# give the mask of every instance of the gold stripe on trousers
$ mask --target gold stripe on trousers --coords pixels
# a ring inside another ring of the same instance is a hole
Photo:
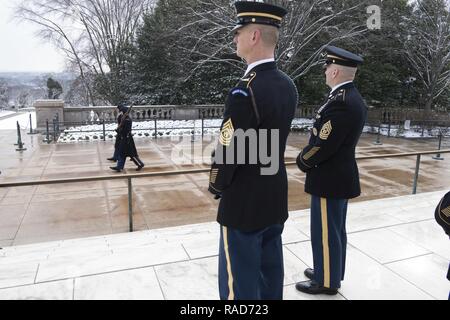
[[[328,231],[328,226],[327,203],[327,198],[321,198],[321,209],[322,231],[322,235],[323,257],[323,264],[324,282],[323,286],[330,289],[330,256],[329,252]]]

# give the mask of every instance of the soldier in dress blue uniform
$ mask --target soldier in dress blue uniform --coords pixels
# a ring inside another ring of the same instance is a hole
[[[117,162],[119,157],[118,152],[119,145],[120,141],[120,137],[121,136],[117,135],[116,136],[114,147],[114,153],[112,157],[108,158],[107,159],[107,160],[115,162]],[[119,110],[122,109],[124,107],[126,107],[124,103],[119,103],[117,107],[117,108],[119,111],[119,113],[117,119],[117,124],[118,126],[121,124],[123,113]]]
[[[362,58],[348,51],[332,46],[326,46],[326,62],[324,66],[327,85],[332,89],[327,102],[318,110],[309,143],[301,152],[297,158],[297,166],[306,173],[305,192],[311,194],[311,238],[313,253],[314,269],[305,269],[305,275],[311,280],[295,284],[298,291],[312,294],[336,294],[344,277],[347,239],[345,226],[348,200],[360,196],[360,186],[358,169],[355,157],[355,149],[363,129],[367,115],[367,106],[353,83],[358,65],[364,62]]]
[[[210,176],[209,191],[220,199],[217,220],[221,226],[219,256],[219,284],[220,298],[224,300],[259,299],[282,299],[284,274],[281,236],[288,213],[287,189],[288,185],[284,157],[287,138],[298,101],[298,93],[293,81],[277,68],[274,57],[282,19],[287,12],[284,8],[259,2],[235,2],[238,18],[234,39],[238,56],[244,59],[248,66],[247,71],[236,87],[230,91],[227,100],[218,144],[213,158]],[[263,162],[259,157],[254,165],[250,161],[240,164],[228,159],[218,159],[218,153],[224,154],[236,145],[238,132],[249,132],[253,130],[258,133],[267,130],[267,137],[273,137],[272,133],[277,133],[275,140],[268,141],[259,136],[257,143],[245,142],[245,151],[268,148],[272,158],[277,160],[276,173],[269,175],[262,174]],[[279,146],[272,149],[272,141],[277,141]]]
[[[127,114],[128,109],[129,108],[122,104],[117,107],[122,114],[121,121],[117,129],[116,128],[117,134],[116,146],[117,144],[115,155],[117,155],[117,165],[109,168],[117,172],[121,172],[124,168],[127,156],[129,157],[137,167],[136,171],[140,171],[144,167],[144,163],[140,159],[138,155],[137,151],[131,131],[132,131],[132,120],[129,114]]]

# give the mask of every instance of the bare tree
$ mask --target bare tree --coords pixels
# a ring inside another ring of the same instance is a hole
[[[420,0],[416,2],[415,12],[410,22],[410,35],[405,43],[405,52],[409,61],[425,88],[425,110],[431,110],[432,105],[440,96],[449,92],[450,84],[450,12],[449,7],[450,3],[443,0]]]
[[[15,101],[15,105],[16,109],[24,108],[29,106],[30,101],[30,94],[28,91],[22,90],[16,98]]]
[[[367,25],[358,21],[350,23],[355,15],[365,11],[364,3],[360,2],[342,7],[334,6],[334,0],[314,0],[300,1],[280,0],[270,2],[287,7],[289,12],[284,21],[277,55],[277,59],[282,68],[294,79],[301,77],[312,67],[318,64],[323,47],[332,42],[347,39],[361,35],[367,31]],[[206,63],[227,63],[240,66],[244,70],[244,64],[238,62],[234,54],[234,47],[230,31],[234,27],[236,19],[236,13],[233,5],[234,1],[226,0],[197,0],[195,1],[186,1],[186,22],[175,31],[183,33],[184,40],[174,44],[183,50],[185,60],[195,65],[188,76],[193,74]],[[322,34],[327,34],[327,42],[323,43],[311,50],[311,44]]]
[[[17,16],[27,21],[33,22],[41,27],[40,35],[45,39],[53,40],[57,47],[65,53],[71,65],[76,65],[89,97],[90,103],[95,104],[94,95],[90,86],[86,74],[98,75],[110,80],[109,86],[111,95],[108,100],[114,100],[115,95],[120,89],[118,81],[122,75],[126,61],[125,50],[133,43],[136,30],[144,13],[151,9],[155,0],[23,0],[17,9]]]
[[[9,107],[10,96],[8,86],[6,82],[2,80],[0,80],[0,109],[7,108]]]

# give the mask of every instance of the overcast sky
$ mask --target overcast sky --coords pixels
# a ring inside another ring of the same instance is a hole
[[[24,72],[28,71],[39,72],[61,72],[64,68],[64,56],[56,50],[55,47],[48,43],[44,43],[41,39],[34,34],[37,30],[35,26],[27,22],[19,22],[15,19],[13,19],[14,7],[21,0],[0,0],[0,72]]]

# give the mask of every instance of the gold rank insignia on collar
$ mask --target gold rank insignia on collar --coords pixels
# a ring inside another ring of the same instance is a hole
[[[224,123],[220,134],[219,141],[222,145],[227,147],[230,146],[234,132],[234,129],[231,118],[229,120]]]
[[[340,89],[333,93],[329,95],[328,101],[345,101],[345,96],[346,92],[345,89]]]

